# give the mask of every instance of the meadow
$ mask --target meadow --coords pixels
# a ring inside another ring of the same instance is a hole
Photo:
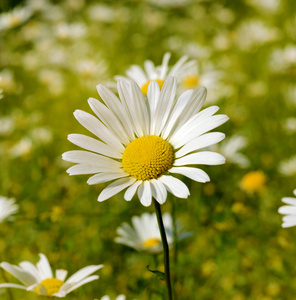
[[[98,195],[108,184],[87,185],[87,175],[70,176],[65,171],[73,165],[61,159],[64,152],[80,148],[66,140],[69,133],[91,134],[74,119],[73,112],[78,109],[92,113],[87,101],[91,97],[100,99],[95,85],[113,86],[117,75],[126,76],[126,72],[131,65],[143,67],[146,60],[151,60],[156,65],[161,65],[164,53],[171,52],[169,66],[173,66],[184,54],[197,63],[196,87],[203,83],[209,92],[203,108],[215,105],[220,107],[219,113],[227,115],[230,119],[216,130],[226,134],[226,138],[211,149],[226,156],[226,164],[214,166],[198,166],[210,176],[210,182],[201,183],[179,176],[190,189],[190,197],[181,200],[169,193],[166,201],[161,207],[163,213],[168,212],[183,225],[183,230],[192,234],[171,246],[170,257],[175,300],[296,300],[295,228],[282,228],[282,217],[278,212],[283,197],[293,197],[296,171],[295,141],[296,127],[296,20],[295,16],[296,2],[276,0],[198,1],[189,0],[101,1],[75,0],[58,1],[42,0],[29,0],[16,3],[5,1],[1,4],[0,25],[0,196],[15,199],[19,209],[13,217],[0,223],[0,261],[16,265],[23,261],[38,262],[38,253],[45,253],[53,269],[66,269],[71,274],[86,266],[104,264],[103,268],[96,272],[100,278],[72,292],[65,297],[74,300],[93,300],[108,295],[113,299],[120,294],[126,295],[126,299],[153,300],[167,299],[164,281],[148,269],[163,271],[163,253],[152,255],[115,242],[117,228],[124,222],[131,224],[131,217],[154,212],[153,204],[145,208],[136,196],[129,202],[125,201],[122,192],[103,202],[97,202]],[[0,289],[0,298],[10,300],[41,299],[36,293],[15,289]],[[13,276],[1,269],[0,282],[18,282]]]

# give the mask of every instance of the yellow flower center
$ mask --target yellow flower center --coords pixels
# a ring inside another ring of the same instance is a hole
[[[150,80],[146,82],[146,83],[142,85],[141,90],[144,95],[147,95],[148,87],[151,81],[156,81],[158,84],[160,89],[161,89],[165,81],[163,80],[157,79],[153,79],[155,80]]]
[[[122,165],[124,170],[132,176],[139,180],[146,180],[155,179],[165,172],[170,169],[173,163],[174,159],[174,152],[172,146],[165,140],[160,137],[152,135],[147,136],[138,138],[131,142],[126,148],[123,153],[122,160]]]
[[[182,80],[182,82],[184,86],[184,87],[188,89],[197,87],[199,84],[200,79],[198,75],[196,75],[192,74],[194,75],[189,75],[185,76]]]
[[[142,247],[143,246],[146,248],[152,248],[158,246],[159,246],[161,241],[157,238],[151,238],[149,239],[148,239],[142,243]]]
[[[261,190],[264,186],[266,182],[266,176],[263,172],[259,171],[254,171],[247,173],[242,179],[241,184],[244,189],[248,191],[253,192]]]
[[[40,283],[36,288],[36,292],[39,294],[41,290],[41,286],[46,289],[47,295],[47,296],[51,296],[59,291],[61,287],[64,283],[63,281],[56,278],[47,278],[40,282]]]

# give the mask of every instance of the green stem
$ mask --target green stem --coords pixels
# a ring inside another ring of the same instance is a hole
[[[171,283],[170,274],[169,255],[169,249],[168,245],[164,226],[162,216],[160,205],[154,198],[153,200],[156,212],[157,219],[160,232],[163,246],[164,258],[165,275],[166,287],[167,285],[168,298],[169,300],[173,300],[172,290]]]

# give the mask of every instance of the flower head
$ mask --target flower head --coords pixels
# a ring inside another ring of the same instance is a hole
[[[171,76],[175,76],[180,80],[186,82],[185,86],[191,88],[195,88],[200,85],[199,78],[195,72],[189,71],[196,68],[196,62],[192,60],[187,62],[188,58],[189,57],[185,56],[181,57],[173,67],[169,67],[168,63],[170,59],[171,54],[167,52],[164,56],[161,65],[155,66],[153,62],[147,59],[144,63],[144,69],[137,65],[132,65],[126,72],[127,77],[121,76],[116,76],[115,78],[116,80],[127,79],[135,81],[141,89],[142,92],[145,96],[147,93],[149,84],[152,80],[157,82],[160,88],[161,89],[166,79]]]
[[[117,300],[125,300],[126,299],[125,295],[119,295],[114,299]],[[106,295],[102,297],[101,300],[110,300],[110,297]]]
[[[12,198],[9,199],[3,196],[0,196],[0,224],[5,219],[9,217],[13,214],[17,212],[18,208],[18,206],[19,205],[15,204],[15,200]]]
[[[23,284],[6,283],[0,284],[0,288],[9,288],[7,287],[23,289],[34,292],[40,295],[51,297],[57,297],[62,298],[75,289],[100,277],[97,275],[88,276],[103,267],[103,265],[90,265],[76,272],[65,281],[67,274],[67,270],[56,270],[54,278],[49,262],[44,254],[40,254],[40,259],[36,266],[27,261],[23,261],[18,266],[3,262],[0,265],[3,269],[15,276]]]
[[[152,81],[148,87],[147,100],[136,83],[123,80],[118,81],[119,100],[110,90],[101,85],[97,86],[98,91],[105,104],[93,98],[89,98],[89,104],[98,118],[78,109],[74,114],[77,120],[92,133],[97,136],[100,140],[79,134],[72,134],[67,137],[71,142],[87,150],[70,151],[63,154],[63,159],[78,164],[66,170],[70,175],[87,174],[96,174],[88,179],[88,184],[96,184],[116,180],[101,192],[97,201],[103,201],[127,188],[124,197],[127,201],[131,200],[137,191],[141,202],[145,206],[150,206],[153,196],[161,205],[166,201],[167,191],[180,198],[187,198],[189,194],[187,186],[180,180],[171,175],[180,174],[199,182],[209,182],[209,176],[202,170],[188,165],[204,164],[209,165],[216,165],[225,163],[225,158],[220,154],[209,151],[198,151],[203,148],[221,141],[226,136],[219,132],[206,133],[227,121],[228,117],[224,115],[213,115],[219,108],[213,105],[202,111],[200,109],[206,98],[206,88],[185,91],[176,101],[176,79],[172,76],[164,84],[161,90],[157,82]]]
[[[143,213],[141,216],[136,216],[132,217],[132,226],[124,222],[120,227],[117,228],[117,232],[119,236],[114,239],[118,243],[126,245],[135,249],[139,251],[144,251],[152,253],[162,252],[162,245],[160,232],[157,221],[156,214]],[[173,229],[173,224],[171,215],[168,213],[163,213],[163,220],[167,238],[168,244],[170,246],[174,243]],[[177,232],[178,240],[181,240],[190,235],[192,233],[186,232],[181,233],[182,226],[178,222],[177,227]]]
[[[296,198],[289,197],[286,197],[282,198],[282,202],[283,202],[290,205],[285,205],[279,208],[278,212],[281,214],[285,215],[282,220],[283,220],[282,227],[284,228],[289,227],[296,226]],[[293,193],[296,197],[296,188],[293,192]]]

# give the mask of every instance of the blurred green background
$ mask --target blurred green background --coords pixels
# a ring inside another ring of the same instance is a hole
[[[223,166],[202,167],[210,176],[212,182],[204,184],[184,180],[190,188],[191,196],[186,200],[169,198],[162,208],[164,212],[171,212],[173,202],[176,208],[176,216],[193,235],[178,246],[178,264],[172,264],[172,272],[178,277],[174,287],[179,300],[246,300],[296,299],[295,228],[281,229],[281,216],[277,213],[282,197],[291,196],[295,187],[296,161],[295,157],[296,107],[296,20],[295,16],[296,2],[292,0],[182,1],[173,0],[143,1],[99,1],[69,0],[65,1],[32,0],[20,2],[5,1],[1,4],[0,27],[0,87],[3,97],[0,101],[0,195],[15,198],[20,208],[13,221],[0,223],[0,260],[15,264],[26,259],[36,264],[39,253],[45,253],[54,269],[65,268],[70,274],[87,265],[103,263],[105,267],[97,272],[101,278],[67,295],[68,299],[99,299],[104,295],[126,294],[128,299],[164,299],[165,287],[145,266],[154,267],[154,258],[113,242],[117,228],[123,222],[129,222],[132,216],[153,211],[153,206],[144,208],[135,196],[131,203],[124,201],[122,193],[100,204],[95,200],[105,185],[87,186],[87,176],[68,176],[66,169],[72,165],[61,160],[62,152],[78,148],[66,140],[69,133],[89,133],[72,117],[75,109],[91,112],[86,100],[90,97],[99,99],[95,84],[112,81],[115,75],[123,75],[131,64],[142,65],[147,58],[159,65],[166,51],[172,52],[171,66],[184,54],[197,61],[201,75],[209,71],[218,71],[220,75],[213,88],[209,88],[209,101],[206,106],[214,104],[220,106],[220,112],[228,115],[231,119],[219,129],[229,138],[235,135],[244,137],[246,144],[240,151],[249,162],[243,166],[230,158]],[[242,178],[251,171],[260,171],[267,180],[254,191],[242,186]],[[15,299],[39,299],[32,293],[13,289]],[[8,22],[3,16],[16,7],[24,10]],[[9,293],[3,289],[2,299],[9,299]],[[227,142],[227,138],[217,149],[223,153],[222,148]],[[6,278],[13,282],[13,278],[6,272]],[[0,272],[0,282],[6,281]]]

